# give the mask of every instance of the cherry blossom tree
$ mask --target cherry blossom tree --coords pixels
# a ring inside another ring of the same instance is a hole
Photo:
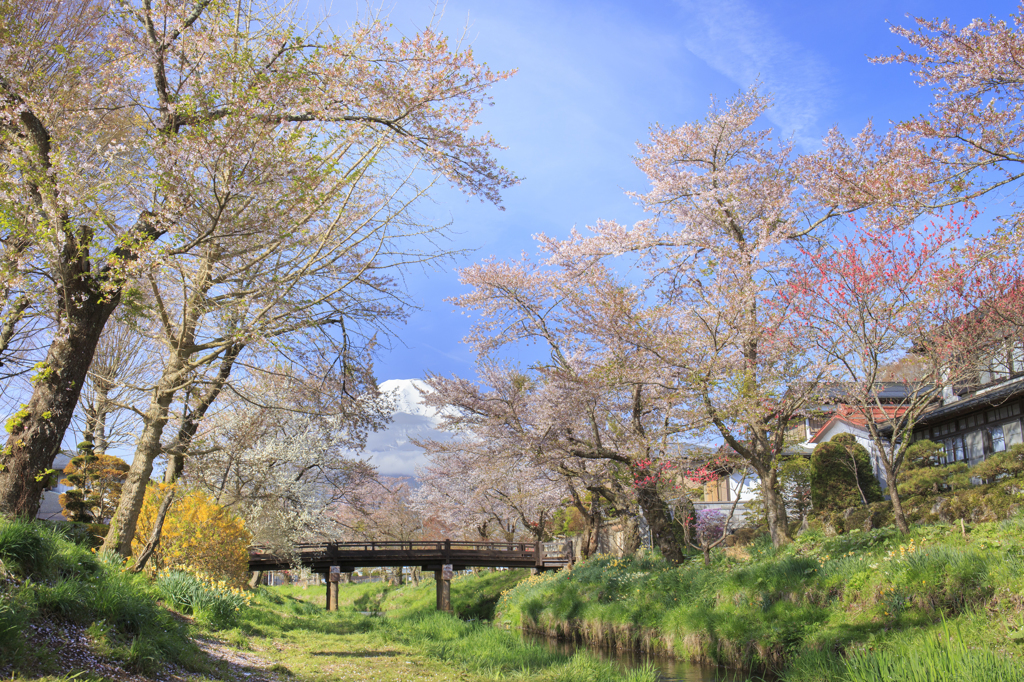
[[[425,399],[449,410],[445,428],[473,433],[485,441],[503,441],[508,452],[531,453],[542,466],[572,479],[573,504],[593,528],[594,519],[581,498],[587,493],[601,497],[629,526],[636,525],[637,505],[652,528],[653,536],[667,559],[681,562],[683,541],[672,521],[668,504],[655,486],[632,487],[638,463],[661,455],[671,443],[668,393],[653,383],[645,384],[628,346],[604,344],[592,332],[595,319],[604,313],[596,307],[630,306],[636,298],[595,267],[583,276],[555,268],[546,271],[526,261],[517,263],[488,262],[462,271],[462,280],[474,289],[456,301],[461,307],[482,314],[470,338],[479,354],[478,370],[483,386],[458,378],[428,377],[428,382],[436,392]],[[549,352],[549,359],[522,371],[494,358],[507,346],[541,342]]]
[[[712,108],[705,120],[669,129],[655,127],[636,164],[651,179],[651,191],[635,197],[654,217],[630,228],[609,222],[597,223],[588,235],[575,233],[566,241],[541,237],[550,263],[583,274],[624,254],[635,254],[648,279],[629,288],[640,303],[628,306],[616,305],[613,298],[591,304],[586,323],[604,343],[630,349],[635,364],[646,369],[646,382],[672,395],[675,423],[697,438],[719,438],[760,477],[772,539],[777,546],[788,538],[786,508],[778,489],[777,470],[790,422],[811,399],[820,369],[802,352],[801,333],[792,309],[775,304],[803,241],[822,238],[841,214],[837,201],[822,199],[820,166],[795,153],[791,142],[772,140],[771,131],[757,126],[772,101],[754,88]]]
[[[407,478],[379,476],[365,481],[360,491],[350,503],[345,506],[345,513],[335,513],[335,517],[346,527],[348,535],[362,540],[403,542],[421,539],[423,528],[423,520],[414,505]]]
[[[414,495],[416,507],[422,514],[438,515],[442,520],[485,539],[488,527],[500,527],[510,542],[520,527],[537,542],[549,536],[551,519],[569,495],[562,476],[538,463],[529,453],[507,449],[507,438],[491,439],[488,433],[462,433],[456,438],[416,441],[425,451],[429,464],[417,473],[421,486]]]
[[[143,122],[129,114],[142,72],[128,51],[116,50],[115,19],[106,3],[93,1],[30,0],[6,5],[2,21],[5,47],[0,53],[0,146],[3,150],[3,189],[0,198],[4,214],[4,316],[11,330],[23,319],[21,312],[33,305],[52,318],[52,332],[26,392],[31,394],[7,424],[10,435],[0,457],[0,511],[34,515],[39,503],[42,482],[37,475],[50,467],[72,416],[102,327],[120,300],[121,288],[131,275],[129,266],[163,230],[160,219],[147,208],[133,206],[128,196],[130,184],[141,181],[138,173],[155,167],[138,144],[122,142]]]
[[[302,30],[274,7],[222,6],[206,0],[178,3],[33,0],[3,19],[11,41],[3,53],[0,111],[4,156],[5,258],[17,264],[32,258],[35,272],[52,273],[58,320],[47,357],[37,371],[29,400],[13,421],[0,476],[0,510],[33,514],[39,498],[36,474],[47,467],[67,427],[102,328],[131,282],[144,271],[165,275],[160,264],[193,258],[197,279],[206,267],[214,289],[192,288],[210,299],[223,293],[220,267],[233,250],[246,251],[268,226],[298,235],[317,226],[322,236],[362,221],[382,224],[383,214],[398,215],[427,187],[415,185],[415,167],[493,202],[515,178],[493,162],[494,139],[469,135],[490,85],[508,76],[475,64],[471,50],[453,47],[430,27],[414,36],[393,40],[386,24],[374,16],[354,25],[347,36],[327,36]],[[368,279],[379,248],[402,231],[384,227],[349,238],[350,271]],[[196,354],[227,359],[238,343],[248,345],[261,331],[232,334],[218,347],[196,348]],[[4,314],[17,321],[18,293],[29,289],[14,280]],[[117,537],[108,541],[123,548],[134,511],[116,522]],[[336,285],[319,288],[306,283],[304,292],[316,302],[329,298]],[[188,336],[192,312],[178,325],[182,348],[200,345]],[[280,189],[281,202],[258,206],[261,191],[270,196]],[[154,400],[154,424],[170,398],[166,394]],[[236,241],[226,248],[222,224],[233,230]],[[124,490],[134,501],[140,488],[137,481]],[[338,219],[351,208],[360,217]],[[282,258],[293,243],[281,241]],[[15,279],[25,268],[6,269]],[[280,302],[283,283],[270,302]],[[228,313],[219,321],[230,329]],[[160,430],[148,429],[147,442]]]
[[[960,29],[947,20],[914,19],[915,27],[894,26],[891,31],[909,41],[910,49],[894,55],[875,58],[875,63],[912,65],[918,85],[931,88],[935,102],[927,113],[899,124],[898,130],[916,141],[917,155],[905,160],[918,165],[930,164],[942,172],[948,189],[947,201],[978,197],[992,190],[1017,183],[1024,175],[1024,128],[1021,121],[1024,67],[1019,58],[1024,13],[1012,14],[1010,22],[994,19],[976,19]],[[1019,244],[1019,222],[1009,217],[1005,224],[1010,236]]]

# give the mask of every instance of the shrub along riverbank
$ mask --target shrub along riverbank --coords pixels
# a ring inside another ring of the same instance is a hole
[[[778,551],[766,542],[718,553],[710,569],[695,561],[675,568],[653,554],[625,558],[597,557],[576,566],[572,571],[531,578],[507,593],[497,606],[496,623],[601,645],[668,653],[679,658],[780,673],[788,680],[1019,680],[1024,681],[1024,516],[1012,520],[971,526],[965,538],[959,525],[919,526],[903,537],[890,528],[830,537],[811,531]],[[884,671],[912,661],[933,675],[916,679],[909,670]]]

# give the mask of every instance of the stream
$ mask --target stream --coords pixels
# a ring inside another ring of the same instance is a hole
[[[571,655],[581,648],[604,660],[613,662],[625,670],[635,669],[649,663],[658,671],[660,682],[745,682],[749,680],[771,682],[777,678],[771,677],[762,677],[727,668],[695,664],[666,657],[653,656],[633,651],[623,651],[589,646],[585,644],[556,640],[542,635],[523,632],[522,637],[529,642],[547,647]]]

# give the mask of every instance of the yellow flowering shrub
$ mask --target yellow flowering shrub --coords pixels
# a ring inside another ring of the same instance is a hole
[[[211,496],[201,491],[178,492],[165,518],[160,542],[150,562],[150,566],[157,570],[180,566],[188,566],[198,573],[221,578],[234,587],[244,585],[248,576],[248,548],[252,535],[247,531],[243,520],[228,509],[215,503]],[[166,484],[152,484],[147,489],[135,536],[132,544],[133,554],[138,556],[149,539],[158,510],[167,489]]]

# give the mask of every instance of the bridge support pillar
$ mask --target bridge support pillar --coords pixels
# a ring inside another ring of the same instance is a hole
[[[332,566],[328,575],[328,603],[327,610],[332,611],[338,611],[339,590],[339,586],[341,575],[338,566]]]
[[[329,573],[325,573],[324,576],[325,580],[326,590],[325,609],[329,611],[331,610],[331,593],[332,591]]]
[[[435,571],[436,593],[436,606],[438,611],[447,612],[451,612],[450,591],[450,579],[444,579],[444,571]]]

